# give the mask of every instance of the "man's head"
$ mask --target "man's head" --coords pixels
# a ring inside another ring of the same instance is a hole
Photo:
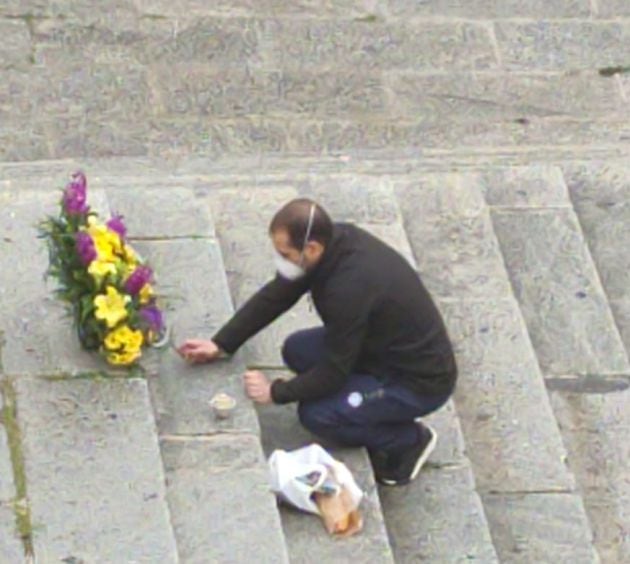
[[[276,213],[270,225],[269,231],[274,246],[278,255],[277,265],[280,273],[288,278],[296,278],[317,265],[321,258],[332,237],[333,225],[329,216],[323,208],[311,200],[304,198],[292,200]]]

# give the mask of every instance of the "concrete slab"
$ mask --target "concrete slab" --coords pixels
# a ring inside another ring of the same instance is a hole
[[[168,500],[173,512],[173,526],[177,536],[180,560],[193,563],[222,562],[238,564],[250,558],[254,546],[257,562],[288,562],[284,539],[274,496],[270,489],[258,435],[219,435],[205,440],[162,440],[162,446],[168,490]]]
[[[524,2],[517,0],[476,0],[464,2],[453,2],[453,0],[440,0],[428,2],[424,0],[399,0],[390,4],[390,13],[395,16],[407,18],[434,16],[488,19],[507,18],[533,18],[540,19],[568,17],[573,18],[590,16],[590,4],[588,0],[554,0],[548,2],[544,0],[531,0]]]
[[[630,459],[630,448],[626,439],[630,428],[630,419],[627,408],[630,397],[628,382],[621,380],[607,393],[586,393],[557,390],[550,392],[551,401],[568,451],[570,465],[576,474],[593,530],[595,544],[603,562],[622,562],[630,558],[630,482],[628,478],[627,464]],[[611,379],[602,378],[602,385]],[[625,384],[625,388],[619,387],[618,383]]]
[[[551,207],[570,207],[571,203],[561,168],[551,165],[543,164],[523,167],[497,168],[490,169],[479,173],[479,182],[487,203],[492,207],[522,207],[526,208]]]
[[[484,496],[483,501],[489,517],[496,526],[493,536],[499,558],[504,562],[524,563],[568,560],[593,564],[601,562],[593,547],[589,526],[579,495],[564,493],[542,493],[522,495],[492,495]]]
[[[601,68],[613,65],[618,65],[620,60],[626,60],[630,54],[630,25],[624,22],[599,22],[583,20],[559,22],[534,21],[528,22],[497,22],[495,28],[499,51],[505,68],[520,69],[532,68],[550,70],[584,69]]]
[[[362,22],[337,20],[284,20],[277,19],[264,21],[264,34],[270,38],[262,50],[264,68],[315,68],[328,69],[343,66],[388,69],[431,69],[447,67],[461,69],[483,69],[496,67],[496,61],[489,34],[485,26],[469,23],[431,23],[423,22],[413,26],[409,26],[399,23],[395,25],[369,21]]]
[[[627,356],[618,332],[606,297],[582,234],[577,218],[571,209],[517,211],[495,210],[492,215],[495,230],[500,243],[515,294],[519,302],[544,374],[561,374],[630,372]]]
[[[127,191],[112,189],[108,191],[108,198],[112,212],[124,215],[129,238],[159,238],[163,239],[184,238],[214,237],[214,228],[208,211],[195,196],[193,190],[181,183],[173,183],[168,189],[152,190],[136,190],[131,185]]]
[[[412,246],[422,280],[433,295],[442,298],[472,298],[508,296],[511,292],[504,270],[500,249],[492,228],[490,217],[479,189],[463,183],[458,175],[436,174],[423,176],[416,181],[396,182],[395,187],[405,228]]]
[[[474,467],[476,480],[481,491],[506,492],[552,490],[572,490],[574,483],[565,466],[566,455],[534,354],[517,305],[513,299],[502,300],[441,302],[440,306],[455,347],[460,373],[455,398],[469,455]]]
[[[590,166],[565,167],[564,170],[572,201],[603,286],[609,299],[614,316],[625,343],[626,349],[630,351],[630,266],[630,258],[625,250],[630,242],[630,183],[628,179],[628,169],[624,166],[597,163]]]
[[[35,553],[43,561],[67,559],[113,561],[133,559],[177,563],[177,552],[166,501],[164,479],[155,426],[146,383],[142,380],[85,380],[53,382],[20,378],[16,384],[19,423],[22,431],[24,460],[31,508]]]

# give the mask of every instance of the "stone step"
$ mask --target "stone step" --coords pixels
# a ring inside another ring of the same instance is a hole
[[[498,562],[480,497],[477,491],[470,461],[466,453],[462,431],[452,399],[445,407],[424,420],[436,430],[440,438],[437,449],[431,457],[427,467],[416,481],[405,488],[379,487],[379,493],[395,557],[399,563],[419,560],[465,562],[472,559],[487,562]],[[381,203],[379,213],[372,215],[372,222],[367,223],[356,216],[356,195],[347,190],[343,190],[344,197],[339,203],[339,194],[331,193],[325,205],[343,217],[347,214],[364,228],[393,247],[416,269],[415,259],[403,225],[403,220],[391,183],[381,181],[379,192],[372,191],[370,201],[375,209]],[[323,193],[320,199],[327,199]],[[375,223],[379,219],[384,223]]]
[[[497,200],[498,192],[488,194],[488,202],[496,206],[514,206],[508,211],[501,207],[494,207],[493,218],[508,269],[542,368],[545,373],[552,403],[569,455],[570,466],[576,475],[594,531],[595,543],[603,562],[623,562],[630,558],[627,523],[630,489],[626,475],[630,453],[626,447],[630,418],[625,407],[630,397],[629,384],[630,366],[618,329],[626,330],[624,303],[630,303],[627,251],[629,236],[630,185],[625,178],[628,168],[594,167],[565,169],[570,195],[560,169],[514,169],[499,172],[484,181],[491,190],[501,187],[501,200]]]
[[[135,378],[106,378],[104,362],[80,350],[67,319],[62,317],[62,309],[50,296],[52,286],[43,282],[47,256],[33,226],[48,212],[54,212],[59,193],[22,190],[18,188],[1,194],[0,219],[3,235],[0,257],[0,295],[4,314],[0,323],[4,338],[2,353],[3,386],[15,395],[16,424],[22,439],[14,438],[13,449],[19,453],[20,463],[15,469],[25,483],[30,513],[29,531],[24,532],[34,549],[35,558],[45,561],[69,558],[92,560],[140,559],[177,562],[177,553],[165,492],[164,477],[147,384],[144,380]],[[96,190],[91,196],[91,204],[107,213],[108,209],[104,192]]]
[[[274,188],[271,183],[248,190],[245,182],[239,182],[234,189],[225,181],[223,189],[208,193],[215,215],[219,220],[219,231],[233,294],[237,303],[242,302],[274,273],[266,230],[272,215],[282,204],[299,195],[315,198],[339,221],[352,221],[367,229],[396,248],[409,260],[413,259],[400,219],[400,215],[388,179],[349,175],[333,179],[318,174],[307,179],[294,181],[292,188],[282,184]],[[436,454],[437,462],[426,471],[426,476],[407,488],[379,491],[386,525],[396,561],[404,562],[422,558],[456,561],[474,557],[490,562],[496,560],[480,500],[476,492],[470,464],[463,451],[463,441],[454,408],[450,407],[434,417],[436,427],[444,440]],[[348,554],[367,553],[368,547],[383,546],[384,534],[380,507],[372,492],[374,483],[368,458],[363,450],[338,449],[333,452],[344,460],[368,489],[366,540],[359,541],[361,549],[353,543],[347,546]],[[248,349],[249,364],[283,367],[278,352],[283,340],[293,330],[321,323],[305,305],[299,304],[296,312],[278,320]],[[264,445],[267,451],[288,446],[300,446],[315,439],[299,427],[293,407],[259,409]],[[285,511],[282,516],[292,561],[302,561],[312,542],[322,538],[321,532],[306,534],[314,525],[293,512]],[[334,554],[341,558],[341,549],[323,543],[316,548],[322,559]],[[256,252],[262,242],[266,252]],[[253,240],[258,242],[257,250],[253,248]]]
[[[189,366],[170,347],[148,358],[146,363],[159,432],[167,482],[167,493],[181,561],[190,562],[242,562],[254,542],[260,562],[287,562],[287,554],[280,521],[269,486],[267,470],[259,438],[260,430],[254,409],[244,395],[241,381],[244,365],[241,357],[211,365]],[[171,329],[171,345],[189,338],[208,338],[233,311],[221,252],[209,207],[199,200],[190,186],[184,183],[166,191],[146,190],[125,191],[109,187],[108,196],[111,207],[128,218],[129,233],[140,253],[149,260],[156,270],[158,286],[168,300],[167,319]],[[236,412],[227,420],[215,420],[209,402],[217,392],[226,392],[237,400]],[[265,522],[265,527],[253,526]]]
[[[102,189],[104,181],[108,188],[164,188],[179,184],[197,188],[200,184],[213,189],[221,187],[226,180],[232,185],[238,180],[238,187],[249,187],[263,183],[286,184],[316,174],[319,178],[330,174],[332,182],[338,175],[400,175],[459,170],[485,170],[489,168],[525,165],[532,163],[565,163],[582,166],[604,160],[611,165],[625,165],[630,152],[627,147],[591,149],[583,153],[575,147],[554,149],[546,146],[543,150],[532,148],[513,150],[476,149],[451,151],[436,149],[382,152],[365,150],[329,155],[298,153],[287,155],[262,154],[249,157],[226,157],[213,160],[192,156],[165,158],[150,157],[84,158],[28,162],[0,162],[0,191],[15,191],[22,189],[50,191],[52,187],[61,187],[68,170],[84,169],[89,172],[90,185]]]
[[[267,235],[268,224],[274,212],[283,204],[298,195],[298,189],[284,186],[255,189],[232,189],[226,184],[223,189],[209,193],[209,203],[217,220],[217,228],[223,251],[232,295],[237,306],[241,305],[248,297],[275,274],[271,244]],[[393,561],[375,484],[367,454],[363,449],[333,449],[333,454],[348,465],[360,486],[367,494],[361,507],[365,520],[365,528],[361,534],[342,542],[337,542],[326,533],[319,519],[282,506],[281,516],[291,562],[370,560],[389,562]],[[285,338],[295,330],[321,324],[304,299],[299,304],[244,346],[244,355],[248,365],[268,369],[270,377],[284,367],[279,351]],[[290,450],[318,440],[301,428],[293,405],[261,408],[259,414],[264,448],[268,456],[276,448]]]
[[[478,177],[453,174],[434,174],[394,183],[405,226],[423,281],[439,302],[456,349],[460,373],[455,399],[478,488],[481,493],[495,547],[501,561],[526,562],[565,558],[568,550],[579,561],[597,561],[592,545],[592,536],[581,499],[574,489],[574,481],[564,464],[566,454],[527,332],[513,295]],[[559,534],[547,534],[551,527]]]

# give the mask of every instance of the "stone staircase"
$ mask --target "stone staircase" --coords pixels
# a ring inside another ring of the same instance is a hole
[[[627,474],[629,302],[627,253],[630,200],[629,168],[624,161],[592,162],[574,159],[515,166],[508,154],[490,164],[456,154],[450,160],[294,158],[229,161],[124,159],[0,164],[0,295],[3,307],[0,376],[4,406],[0,440],[0,561],[19,562],[25,545],[40,562],[75,561],[218,562],[402,562],[625,562],[628,557],[628,512],[630,491]],[[274,448],[292,448],[315,440],[300,428],[292,406],[254,409],[242,394],[240,375],[247,366],[280,372],[279,344],[290,331],[319,323],[305,301],[248,344],[234,360],[209,367],[188,367],[169,349],[148,354],[143,371],[129,374],[110,370],[82,351],[41,277],[46,258],[32,225],[54,206],[59,194],[53,188],[79,165],[88,172],[92,206],[125,214],[135,246],[156,266],[160,289],[169,295],[169,315],[176,342],[193,335],[209,337],[240,303],[274,272],[265,227],[278,205],[300,194],[318,199],[339,220],[355,221],[399,250],[417,269],[438,302],[455,343],[461,375],[454,401],[431,418],[442,439],[417,481],[405,488],[376,488],[366,454],[358,448],[333,452],[347,463],[366,492],[364,534],[343,542],[331,542],[317,519],[276,505],[267,485],[265,458]],[[220,389],[238,397],[237,413],[228,422],[216,422],[206,403]]]

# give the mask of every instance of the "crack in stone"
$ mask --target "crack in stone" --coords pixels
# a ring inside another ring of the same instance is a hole
[[[581,375],[570,377],[551,377],[545,378],[545,384],[548,390],[552,391],[585,394],[605,394],[622,392],[626,390],[630,387],[630,375],[591,375]]]
[[[13,472],[14,484],[16,491],[16,497],[12,504],[16,520],[16,525],[22,541],[26,557],[30,558],[34,555],[33,540],[32,536],[33,528],[27,491],[27,484],[22,447],[21,432],[17,419],[17,404],[16,393],[9,379],[0,381],[0,390],[4,399],[4,406],[2,410],[2,419],[7,436]]]
[[[550,116],[554,116],[571,117],[571,114],[557,111],[546,108],[530,105],[517,106],[486,99],[448,94],[444,94],[440,95],[428,95],[429,98],[469,102],[488,106],[515,110],[516,113],[523,114],[530,114],[543,117]]]

